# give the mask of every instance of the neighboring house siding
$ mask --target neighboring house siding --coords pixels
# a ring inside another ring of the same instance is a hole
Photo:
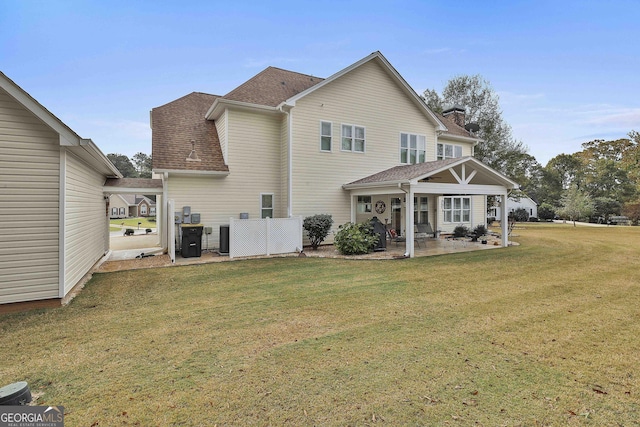
[[[123,200],[121,196],[113,193],[110,197],[109,209],[110,217],[113,218],[124,218],[128,216],[129,210],[129,206],[127,202]],[[113,209],[118,209],[115,213]]]
[[[104,181],[104,176],[95,172],[88,166],[72,154],[67,152],[66,159],[66,197],[64,210],[65,214],[65,285],[64,294],[66,295],[102,256],[108,249],[108,231],[106,215],[106,208],[102,188]]]
[[[59,242],[58,238],[59,220],[59,174],[60,150],[58,144],[58,135],[0,89],[0,303],[6,303],[53,298],[59,297]]]
[[[294,119],[293,138],[294,151],[293,156],[293,214],[305,216],[320,213],[332,213],[334,220],[334,229],[351,219],[349,193],[342,189],[342,185],[380,171],[400,164],[400,133],[405,132],[426,135],[426,160],[435,160],[435,128],[418,106],[414,104],[377,62],[371,61],[299,100],[293,110]],[[365,153],[341,151],[341,124],[365,126]],[[332,122],[332,152],[320,152],[320,120]]]
[[[213,234],[209,239],[209,247],[217,246],[219,241],[219,225],[228,224],[230,217],[238,218],[240,213],[249,213],[249,218],[260,218],[260,193],[274,194],[274,217],[286,216],[286,211],[282,211],[281,177],[280,173],[281,155],[280,151],[281,119],[278,115],[255,114],[250,112],[229,110],[229,126],[226,132],[233,137],[229,140],[228,161],[230,173],[225,177],[200,177],[172,175],[168,182],[168,198],[174,200],[176,211],[181,210],[183,206],[191,206],[191,213],[201,213],[201,221],[204,225],[213,227]]]

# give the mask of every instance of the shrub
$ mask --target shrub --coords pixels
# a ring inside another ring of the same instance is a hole
[[[524,222],[528,221],[529,217],[529,214],[526,209],[522,208],[517,208],[519,209],[515,209],[515,211],[511,213],[512,218],[516,221],[519,222]]]
[[[303,227],[309,237],[313,250],[317,250],[318,246],[322,243],[329,233],[333,222],[332,216],[328,214],[317,214],[315,215],[304,218],[303,223]]]
[[[453,234],[454,238],[465,237],[470,233],[469,229],[465,226],[461,225],[454,227]]]
[[[539,221],[537,217],[535,217],[531,216],[530,218],[529,216],[529,222],[537,222]]]
[[[479,224],[474,228],[472,233],[473,235],[476,239],[487,234],[487,229],[485,225],[483,224]]]
[[[360,224],[352,223],[347,223],[340,226],[334,240],[334,244],[340,253],[344,255],[352,255],[365,254],[371,252],[379,240],[379,236],[373,233],[372,227],[368,221]]]
[[[556,215],[556,211],[554,207],[550,204],[548,203],[542,203],[538,208],[538,216],[540,219],[547,220],[552,220],[554,219]]]

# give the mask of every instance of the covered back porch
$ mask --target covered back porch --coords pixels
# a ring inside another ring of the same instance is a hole
[[[386,227],[403,236],[406,243],[406,255],[412,257],[416,256],[416,235],[419,229],[421,238],[427,223],[430,227],[430,231],[435,234],[451,234],[456,226],[462,225],[471,229],[481,224],[486,226],[487,196],[503,196],[504,201],[512,189],[519,188],[516,183],[472,157],[464,157],[395,167],[344,185],[344,189],[350,192],[351,222],[362,222],[377,217]],[[500,245],[504,247],[508,245],[508,225],[505,220],[501,225],[501,238]],[[502,215],[506,218],[506,206],[502,206]]]

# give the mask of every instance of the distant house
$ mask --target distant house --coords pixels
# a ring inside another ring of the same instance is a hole
[[[509,215],[516,210],[521,208],[525,210],[529,215],[529,217],[538,217],[537,207],[538,207],[537,203],[532,199],[525,195],[521,195],[518,197],[514,196],[507,198],[507,204],[506,209]],[[491,208],[488,213],[488,217],[494,218],[496,221],[500,221],[502,217],[500,207],[498,203],[497,205]]]
[[[60,304],[109,249],[108,200],[103,191],[103,186],[107,178],[120,178],[121,174],[91,140],[82,138],[0,71],[0,312],[10,310],[15,304],[28,302],[32,307]]]
[[[110,194],[109,212],[112,219],[119,218],[135,217],[142,216],[140,217],[156,216],[156,202],[147,196],[132,194]]]
[[[458,224],[470,227],[486,223],[487,195],[506,196],[516,183],[472,157],[480,138],[464,126],[465,108],[454,107],[440,115],[431,110],[380,52],[375,52],[327,78],[269,67],[223,96],[195,92],[153,109],[151,113],[153,176],[162,179],[165,199],[174,201],[177,209],[187,205],[192,212],[200,213],[201,223],[215,230],[209,241],[216,245],[221,241],[216,232],[232,218],[285,218],[325,213],[332,214],[336,230],[340,224],[369,220],[374,216],[407,237],[408,254],[414,256],[413,235],[416,224],[431,223],[433,230],[451,233]],[[503,245],[507,245],[506,228],[503,233]]]

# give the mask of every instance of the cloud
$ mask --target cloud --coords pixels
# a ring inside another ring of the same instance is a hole
[[[636,128],[640,123],[640,108],[615,108],[603,111],[596,115],[592,115],[585,120],[586,123],[598,126],[605,126],[609,127],[611,126],[624,127],[630,130],[635,126]]]

